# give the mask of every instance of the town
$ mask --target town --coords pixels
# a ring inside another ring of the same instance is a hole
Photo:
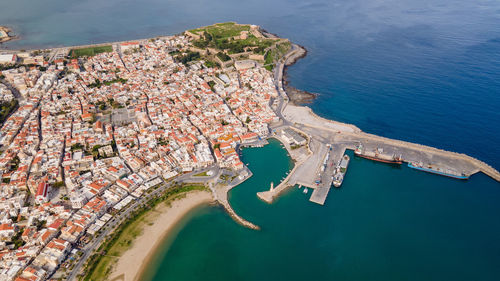
[[[4,105],[14,100],[18,102],[17,110],[7,109],[5,121],[0,130],[1,155],[0,164],[2,182],[0,192],[0,280],[44,280],[50,278],[66,278],[65,272],[82,254],[82,248],[98,236],[102,227],[148,192],[181,174],[215,166],[237,172],[245,168],[237,153],[237,147],[267,137],[270,132],[269,124],[279,119],[272,108],[272,100],[278,96],[272,73],[253,60],[241,60],[229,65],[224,60],[221,68],[201,59],[186,62],[175,58],[181,54],[191,54],[191,36],[183,34],[175,36],[111,44],[107,46],[72,50],[68,48],[55,49],[48,54],[21,52],[1,55],[0,60],[3,65],[23,63],[1,71],[0,99]],[[80,56],[89,50],[91,55]]]
[[[365,133],[355,126],[318,117],[310,108],[291,104],[293,96],[288,94],[283,86],[283,69],[305,55],[304,48],[266,32],[257,26],[224,23],[187,31],[179,35],[124,42],[29,51],[1,52],[0,57],[0,122],[0,173],[2,179],[0,193],[0,280],[73,280],[95,269],[96,260],[107,252],[98,250],[125,223],[152,201],[162,199],[177,184],[200,183],[203,188],[209,189],[214,200],[221,204],[235,221],[253,230],[259,227],[238,216],[229,204],[227,192],[252,175],[238,155],[240,147],[265,145],[268,137],[279,139],[294,162],[294,168],[275,186],[271,183],[255,195],[269,204],[291,185],[313,190],[310,201],[321,205],[325,204],[331,186],[339,187],[348,169],[349,156],[344,153],[351,149],[356,156],[394,165],[405,163],[418,170],[464,180],[480,171],[500,182],[500,173],[488,164],[467,155]]]

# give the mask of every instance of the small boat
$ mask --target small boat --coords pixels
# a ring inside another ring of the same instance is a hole
[[[308,190],[307,188],[304,188],[303,193],[306,194],[307,194]]]
[[[341,160],[339,164],[336,168],[336,172],[333,177],[333,185],[336,187],[340,187],[344,179],[350,159],[350,158],[346,153]]]

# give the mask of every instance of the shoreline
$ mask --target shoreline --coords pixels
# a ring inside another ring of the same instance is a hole
[[[160,247],[185,217],[198,207],[215,202],[214,201],[211,193],[206,191],[192,191],[185,194],[184,198],[177,199],[171,202],[170,206],[161,205],[151,211],[148,215],[149,218],[153,217],[154,222],[146,224],[143,228],[141,234],[134,239],[131,247],[122,254],[114,265],[110,274],[108,280],[117,280],[126,281],[141,280],[157,252]]]
[[[287,60],[286,61],[283,67],[283,73],[282,77],[283,83],[283,87],[287,95],[290,100],[290,103],[294,105],[299,106],[306,104],[312,104],[319,94],[306,91],[298,89],[290,85],[290,82],[287,70],[288,70],[288,67],[292,66],[298,61],[303,58],[307,56],[308,52],[306,48],[301,45],[295,44],[299,49],[299,54],[292,57]]]

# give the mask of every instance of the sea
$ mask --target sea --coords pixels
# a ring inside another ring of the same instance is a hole
[[[319,116],[353,124],[367,132],[469,154],[500,170],[500,2],[495,0],[383,0],[284,0],[266,1],[194,0],[190,1],[168,0],[64,0],[17,0],[1,3],[0,24],[12,27],[20,39],[4,44],[0,48],[26,49],[76,45],[143,38],[180,33],[184,30],[218,22],[232,21],[259,25],[269,31],[303,46],[308,50],[308,55],[287,70],[291,86],[318,94],[317,99],[309,105]],[[272,142],[267,147],[243,150],[243,159],[254,173],[253,177],[230,192],[230,202],[241,215],[262,227],[261,231],[248,230],[238,225],[219,207],[202,207],[191,213],[165,243],[144,279],[163,280],[492,280],[499,280],[500,238],[500,185],[483,174],[476,174],[465,182],[429,174],[403,167],[399,168],[354,158],[341,189],[333,189],[323,207],[308,202],[309,195],[294,187],[271,206],[259,201],[254,192],[268,189],[271,181],[277,184],[293,164],[278,143]]]

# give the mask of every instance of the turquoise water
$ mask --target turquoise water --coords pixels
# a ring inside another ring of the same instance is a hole
[[[255,193],[268,188],[271,181],[277,182],[292,165],[278,142],[273,141],[265,148],[247,149],[243,150],[243,159],[254,172],[254,176],[231,192],[231,203],[240,215],[261,226],[262,231],[254,231],[239,226],[219,207],[204,207],[194,212],[175,237],[161,249],[154,267],[149,272],[155,272],[152,280],[379,280],[498,280],[500,257],[500,222],[497,216],[500,210],[500,190],[497,183],[481,174],[473,176],[469,181],[461,181],[424,173],[404,167],[399,168],[354,157],[351,163],[342,188],[332,189],[324,207],[308,202],[311,192],[304,194],[297,188],[292,188],[272,205],[265,204],[256,197]]]

